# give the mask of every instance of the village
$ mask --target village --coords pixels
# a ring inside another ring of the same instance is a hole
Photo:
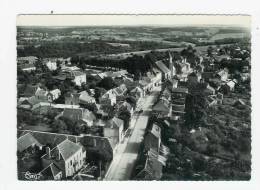
[[[44,58],[33,56],[17,57],[17,136],[18,178],[22,180],[188,180],[231,180],[235,179],[244,180],[250,179],[251,162],[250,151],[251,126],[250,79],[251,62],[250,57],[251,52],[249,44],[236,43],[231,45],[215,46],[210,46],[202,50],[189,45],[179,51],[167,50],[158,52],[155,50],[147,52],[143,55],[133,55],[119,62],[104,60],[92,62],[75,57],[55,58]],[[124,62],[124,67],[118,65]]]

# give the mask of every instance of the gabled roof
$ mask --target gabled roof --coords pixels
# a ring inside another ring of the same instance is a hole
[[[179,112],[183,113],[185,110],[185,105],[172,104],[172,111],[175,112]]]
[[[29,133],[26,134],[22,136],[17,139],[17,147],[19,152],[22,152],[31,146],[35,145],[39,146],[43,146]]]
[[[88,110],[85,110],[83,114],[83,120],[87,120],[92,121],[96,120],[96,118],[94,114],[92,114],[94,113]]]
[[[86,91],[82,91],[81,93],[80,91],[79,99],[81,103],[89,102],[95,100],[95,98],[91,97]]]
[[[155,63],[158,68],[164,73],[170,73],[171,72],[165,65],[162,61],[156,61]]]
[[[150,131],[150,133],[154,135],[156,138],[160,139],[161,137],[161,129],[158,125],[157,126],[154,122]]]
[[[144,168],[144,172],[145,170],[150,176],[148,178],[152,179],[153,180],[160,180],[162,176],[162,165],[158,160],[154,154],[149,151],[148,151],[145,164]],[[146,179],[147,177],[148,176],[144,176]]]
[[[188,88],[183,88],[177,87],[179,88],[173,88],[172,91],[174,93],[184,93],[184,94],[188,93]]]
[[[37,85],[27,85],[24,92],[24,95],[28,97],[28,96],[32,96],[35,95],[35,94],[37,90],[38,88],[39,90],[39,86]]]
[[[169,112],[170,108],[169,106],[169,102],[168,101],[164,99],[165,100],[161,99],[160,99],[157,104],[153,107],[153,111],[165,112]]]
[[[80,120],[83,116],[83,109],[77,108],[78,109],[74,108],[65,108],[63,112],[63,116],[67,118],[73,118],[75,116],[79,117]]]
[[[67,160],[68,159],[73,155],[79,150],[83,147],[82,146],[71,141],[67,139],[65,140],[61,143],[58,145],[57,146],[58,149],[60,154],[61,154],[64,160]]]
[[[123,126],[124,122],[124,121],[116,117],[114,117],[106,123],[106,127],[114,128],[115,127],[119,128],[119,127]]]
[[[45,178],[50,179],[54,179],[54,178],[57,174],[61,172],[61,171],[58,167],[58,166],[53,163],[52,163],[49,165],[40,172],[40,174],[42,174]]]

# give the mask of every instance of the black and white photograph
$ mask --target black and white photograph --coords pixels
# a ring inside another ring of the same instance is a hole
[[[71,181],[249,181],[251,177],[251,51],[251,15],[76,15],[54,15],[30,15],[22,14],[17,16],[16,36],[17,92],[17,124],[16,128],[17,132],[17,179],[23,181],[42,181],[46,180]]]

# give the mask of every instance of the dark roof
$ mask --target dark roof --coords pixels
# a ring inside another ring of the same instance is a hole
[[[113,149],[115,148],[116,144],[115,144],[109,139],[105,137],[89,135],[76,136],[74,135],[62,134],[46,132],[35,131],[25,130],[18,130],[19,137],[27,133],[31,133],[41,144],[46,145],[47,145],[52,148],[56,147],[56,146],[62,142],[67,139],[75,143],[79,142],[83,145],[86,150],[98,153],[104,156],[108,159],[112,159],[113,155]]]
[[[186,93],[184,94],[188,93],[188,88],[181,88],[177,87],[179,88],[173,88],[172,91],[174,93]]]
[[[54,175],[55,176],[62,171],[57,167],[59,166],[57,166],[53,163],[52,163],[49,165],[40,172],[40,174],[42,174],[45,179],[54,179]]]
[[[170,108],[169,106],[169,102],[168,101],[164,99],[160,99],[155,105],[153,108],[153,111],[165,112],[169,112]]]
[[[163,166],[159,160],[158,162],[158,154],[151,150],[149,150],[146,155],[146,157],[144,167],[139,173],[136,178],[138,179],[147,180],[160,180],[162,176],[162,172]]]
[[[36,92],[38,88],[38,85],[27,85],[24,91],[24,96],[29,97],[35,95]]]
[[[172,111],[175,112],[184,112],[185,108],[185,105],[172,104]]]

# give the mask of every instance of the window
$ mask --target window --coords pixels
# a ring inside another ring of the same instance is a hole
[[[70,165],[72,165],[72,159],[70,162]]]

